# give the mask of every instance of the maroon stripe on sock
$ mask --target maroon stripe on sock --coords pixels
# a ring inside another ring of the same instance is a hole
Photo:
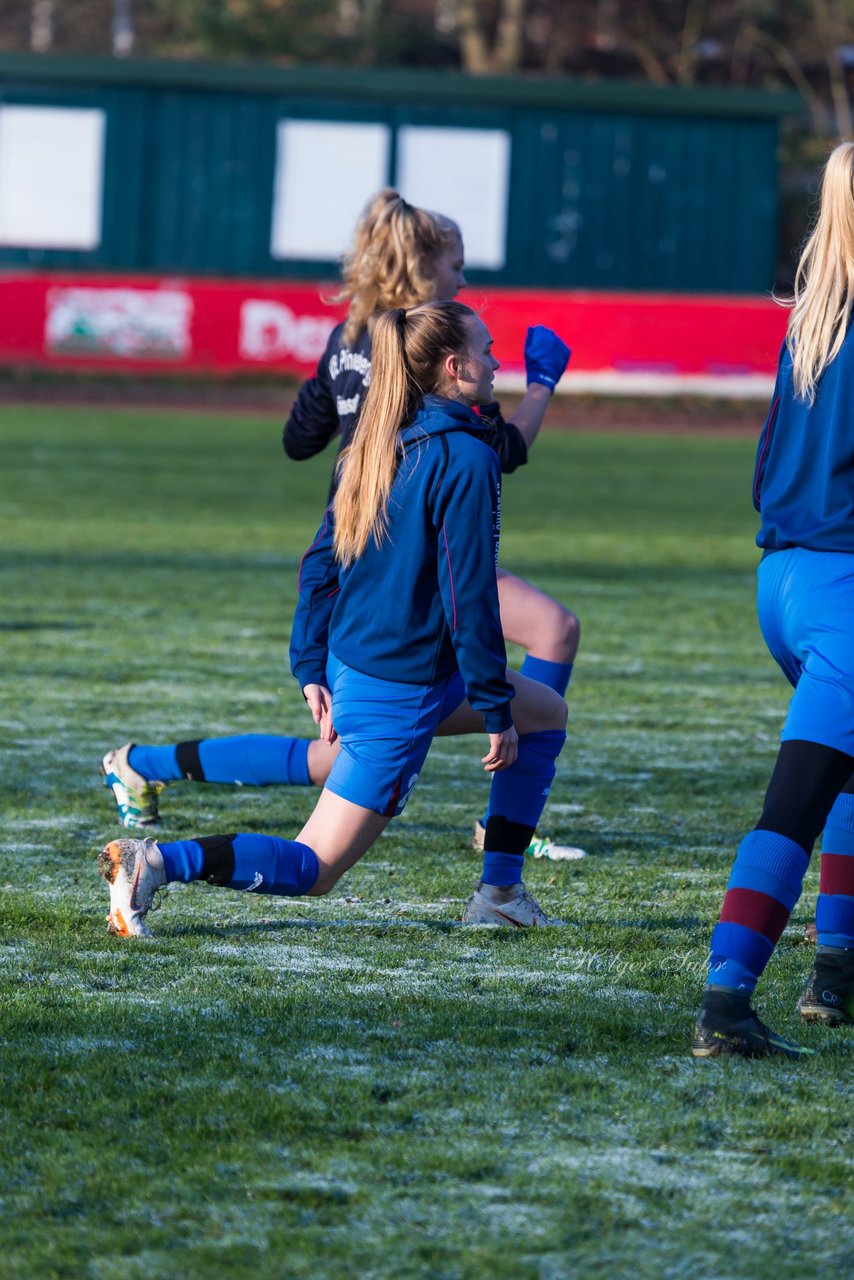
[[[820,892],[824,894],[841,894],[854,896],[854,856],[828,853],[822,853],[820,864]]]
[[[759,933],[773,943],[778,941],[788,921],[790,912],[783,904],[763,892],[741,888],[732,888],[726,892],[720,918],[721,922],[737,923]]]

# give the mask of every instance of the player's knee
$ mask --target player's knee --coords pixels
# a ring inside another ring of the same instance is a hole
[[[580,642],[581,626],[579,618],[569,610],[561,609],[561,616],[557,623],[557,639],[563,650],[565,655],[564,661],[569,662],[574,661]]]
[[[581,629],[579,617],[552,599],[548,607],[538,619],[538,637],[536,646],[531,646],[538,652],[548,653],[553,661],[568,663],[573,662],[579,646]]]
[[[566,700],[559,694],[543,685],[537,709],[535,732],[558,731],[565,731],[568,715],[568,708]]]
[[[336,872],[333,868],[321,862],[319,866],[318,876],[308,895],[317,897],[326,895],[334,888],[340,878],[340,874]]]

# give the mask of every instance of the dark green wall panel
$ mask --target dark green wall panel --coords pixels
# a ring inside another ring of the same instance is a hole
[[[538,282],[550,281],[563,287],[743,291],[761,291],[771,286],[775,253],[777,188],[776,169],[776,125],[765,121],[682,120],[580,113],[572,117],[543,121],[531,116],[517,122],[518,186],[538,196],[529,206],[524,261],[516,268]],[[516,195],[514,226],[525,226],[524,201]]]
[[[405,124],[500,128],[512,134],[507,261],[502,272],[472,272],[473,282],[604,289],[760,292],[771,287],[775,254],[777,203],[777,120],[766,110],[740,116],[724,110],[678,111],[684,97],[673,96],[674,114],[668,115],[657,97],[655,110],[606,109],[599,94],[591,107],[577,100],[565,108],[509,100],[409,101],[375,92],[370,95],[253,92],[248,85],[183,87],[172,74],[161,84],[138,76],[123,83],[111,73],[102,84],[9,76],[0,76],[0,103],[101,107],[107,116],[103,242],[88,253],[0,248],[0,264],[235,276],[315,277],[335,271],[332,262],[279,262],[269,255],[277,121],[286,117],[386,123],[392,131]],[[394,181],[393,157],[387,179]]]

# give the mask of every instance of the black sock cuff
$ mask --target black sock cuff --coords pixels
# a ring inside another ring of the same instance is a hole
[[[182,777],[192,781],[202,782],[206,780],[199,753],[200,740],[179,742],[176,747],[176,762]]]
[[[225,886],[231,883],[234,878],[235,864],[235,856],[233,842],[236,837],[236,832],[231,834],[208,836],[196,838],[196,842],[203,849],[203,869],[201,878],[213,885]]]
[[[752,993],[739,989],[722,987],[709,984],[704,990],[701,1003],[704,1009],[709,1012],[734,1016],[744,1016],[750,1007]]]
[[[490,815],[486,823],[484,843],[484,849],[490,852],[522,855],[530,844],[535,828],[531,825],[511,821],[501,816]]]

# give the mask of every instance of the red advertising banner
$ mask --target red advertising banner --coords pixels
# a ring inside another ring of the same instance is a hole
[[[343,315],[343,308],[323,301],[335,286],[196,279],[92,276],[0,271],[0,366],[195,372],[202,374],[310,374],[323,352],[329,332]],[[770,300],[744,297],[469,288],[464,299],[479,310],[494,335],[494,349],[503,366],[495,383],[506,388],[524,384],[523,348],[527,325],[540,322],[554,328],[574,349],[570,369],[560,389],[647,392],[694,390],[722,394],[768,394],[786,324],[786,311]]]

